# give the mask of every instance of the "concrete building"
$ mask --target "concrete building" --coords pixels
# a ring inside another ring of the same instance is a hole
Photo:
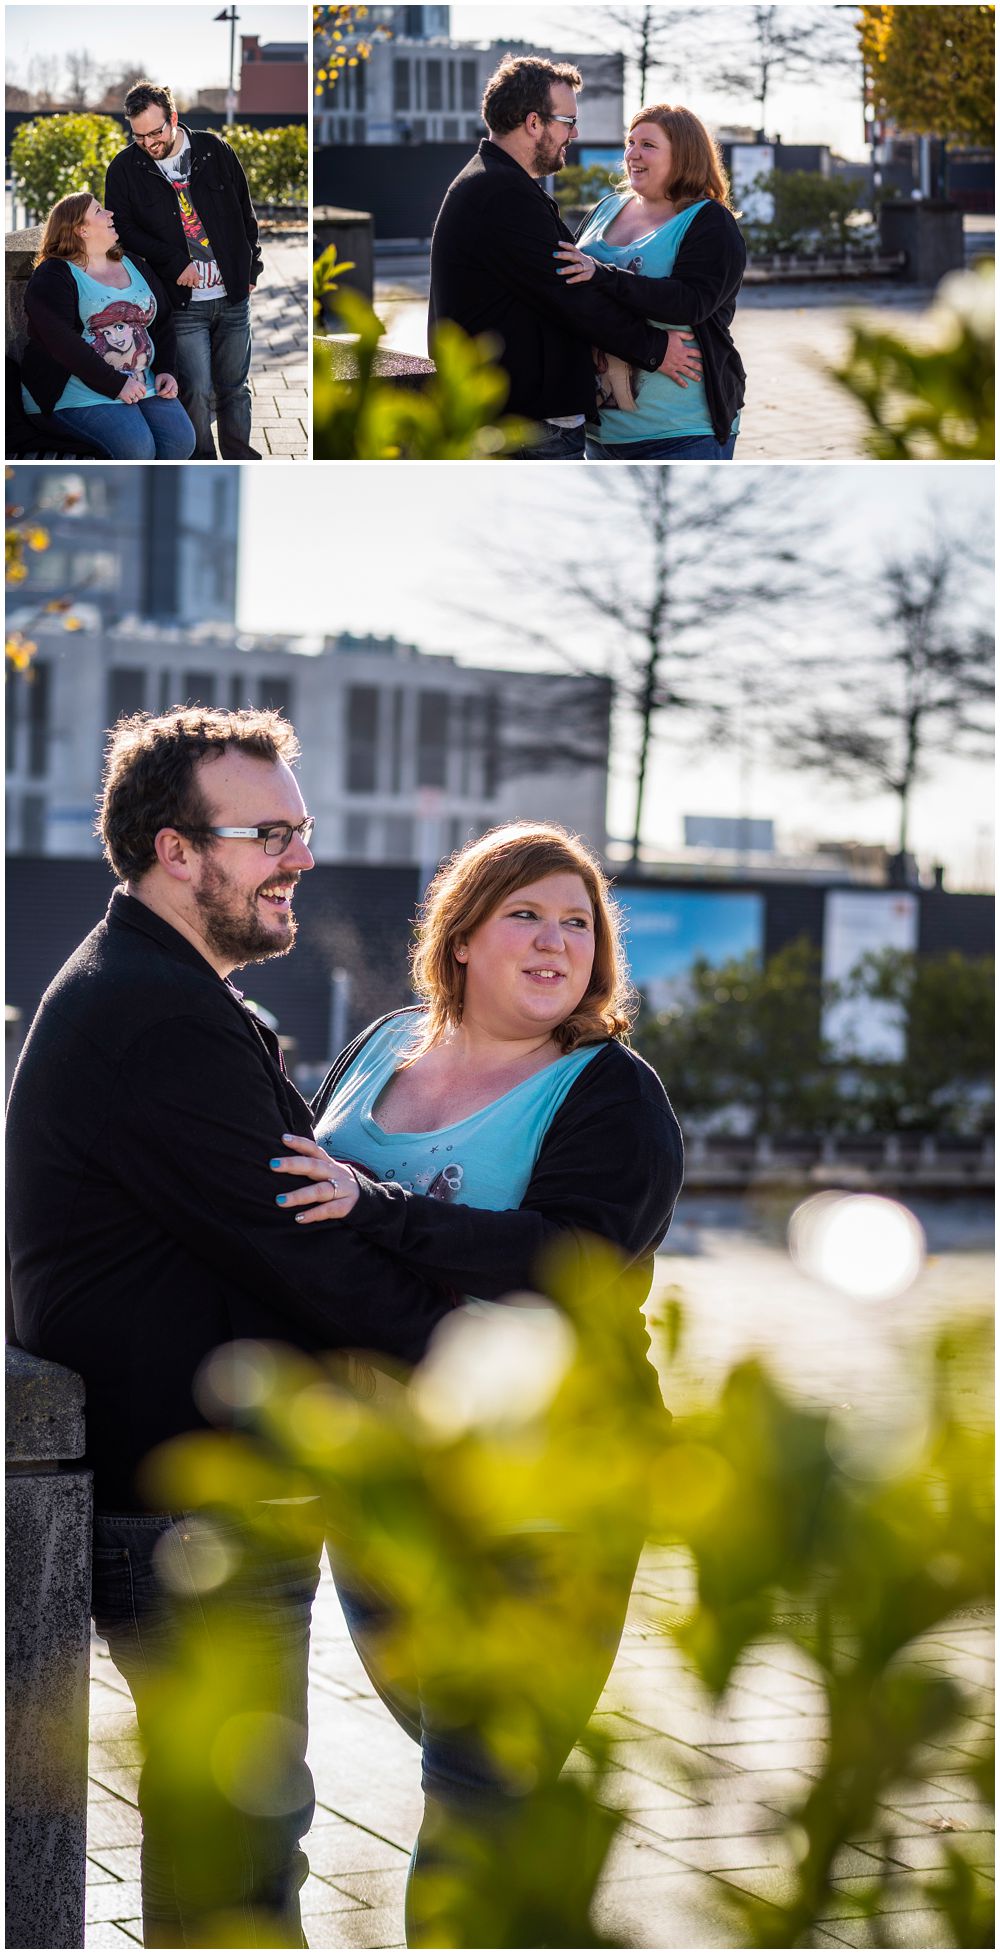
[[[474,834],[514,817],[554,818],[583,833],[603,853],[611,689],[605,680],[470,667],[389,639],[333,637],[311,656],[283,639],[249,637],[228,623],[173,624],[131,619],[108,625],[85,603],[75,606],[82,629],[67,635],[60,618],[42,619],[32,627],[38,648],[30,679],[10,687],[7,726],[7,849],[12,854],[84,859],[100,853],[92,829],[106,728],[125,712],[165,709],[176,703],[276,706],[295,723],[303,738],[301,788],[317,823],[314,852],[320,862],[413,864],[429,875],[439,860]]]
[[[306,41],[284,42],[280,41],[262,42],[258,35],[242,35],[241,40],[241,62],[237,114],[276,113],[306,114],[309,100],[309,46]]]
[[[506,53],[539,54],[553,60],[569,60],[582,74],[579,137],[580,145],[621,145],[624,110],[624,57],[620,54],[556,52],[525,43],[501,41],[478,43],[404,36],[372,43],[369,58],[339,71],[336,80],[321,81],[322,61],[318,63],[314,111],[314,145],[409,145],[444,142],[478,142],[485,130],[479,111],[486,82]],[[391,13],[442,13],[445,9],[373,9]]]
[[[239,468],[222,464],[211,470],[167,467],[160,469],[124,464],[101,468],[60,465],[38,468],[16,467],[9,487],[8,501],[19,503],[49,534],[49,548],[31,556],[30,586],[24,600],[32,615],[39,604],[64,596],[84,605],[107,625],[130,615],[189,625],[235,617],[239,508]]]

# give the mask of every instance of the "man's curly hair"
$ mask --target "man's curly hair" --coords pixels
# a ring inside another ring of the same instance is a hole
[[[509,134],[523,124],[528,114],[533,112],[543,116],[549,114],[552,83],[564,83],[578,92],[583,86],[581,74],[568,63],[554,63],[542,57],[507,55],[487,82],[482,103],[482,118],[493,135]]]

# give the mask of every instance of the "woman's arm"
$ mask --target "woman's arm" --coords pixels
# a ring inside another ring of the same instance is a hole
[[[582,279],[645,318],[666,318],[678,325],[698,325],[737,295],[746,265],[746,246],[735,220],[722,206],[712,204],[703,209],[692,222],[680,246],[671,277],[656,278],[599,263],[574,247],[562,247],[560,276],[574,283]]]
[[[25,308],[32,336],[48,356],[68,373],[76,376],[93,390],[111,400],[117,399],[128,378],[104,361],[84,340],[79,322],[74,282],[68,267],[50,259],[34,272],[28,282],[25,295]]]
[[[683,1177],[683,1151],[679,1126],[656,1075],[632,1054],[611,1046],[582,1073],[549,1128],[520,1208],[498,1212],[442,1202],[391,1184],[375,1184],[363,1173],[349,1176],[338,1162],[332,1172],[351,1202],[348,1224],[407,1264],[462,1292],[490,1298],[537,1285],[545,1256],[557,1247],[579,1272],[587,1266],[589,1244],[595,1236],[617,1248],[628,1262],[649,1255],[666,1233]],[[309,1214],[310,1190],[288,1197],[283,1205]],[[284,1170],[301,1176],[311,1165],[300,1156],[287,1160]],[[315,1172],[327,1183],[330,1177],[329,1157],[315,1159]],[[343,1214],[346,1202],[329,1205],[321,1218]],[[361,1190],[354,1199],[352,1178]]]

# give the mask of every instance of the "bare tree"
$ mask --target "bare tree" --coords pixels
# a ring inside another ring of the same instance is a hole
[[[102,69],[89,50],[80,48],[67,51],[64,58],[66,79],[66,102],[73,108],[84,109],[95,105],[100,94],[102,82]]]
[[[690,724],[704,740],[739,745],[755,739],[774,698],[774,671],[797,650],[804,610],[829,590],[830,573],[819,550],[808,547],[823,523],[820,491],[808,502],[772,474],[752,478],[684,465],[587,471],[578,496],[586,543],[553,552],[542,522],[522,525],[539,536],[538,553],[504,559],[504,592],[488,611],[464,609],[510,647],[580,675],[602,673],[612,684],[614,741],[635,748],[635,798],[630,858],[639,860],[651,753],[658,731]],[[572,749],[558,725],[550,730],[546,754]],[[519,589],[545,593],[525,613],[510,594]]]
[[[848,10],[800,9],[776,6],[755,6],[734,11],[735,35],[725,37],[723,64],[709,71],[719,87],[753,100],[758,128],[765,133],[768,101],[775,83],[805,81],[837,69],[845,73],[851,66],[860,69],[860,54]],[[713,24],[718,30],[723,16],[717,15]]]
[[[60,55],[50,52],[33,54],[30,60],[27,73],[28,85],[34,97],[34,106],[41,108],[55,106],[59,102],[62,71],[62,60]]]
[[[841,648],[821,697],[810,700],[805,692],[780,733],[781,762],[856,783],[865,792],[894,794],[899,807],[898,850],[901,857],[907,850],[910,807],[914,790],[943,756],[981,758],[990,751],[993,686],[993,649],[986,592],[979,595],[976,572],[986,568],[961,538],[938,533],[905,556],[899,553],[886,557],[874,598],[874,620],[878,627],[878,650],[845,655]]]
[[[650,99],[650,84],[655,73],[669,69],[676,72],[679,63],[687,63],[691,27],[694,22],[704,23],[705,9],[685,7],[607,5],[583,9],[579,19],[586,37],[605,49],[624,55],[626,62],[627,95],[631,96],[631,82],[635,83],[637,105],[645,105]]]

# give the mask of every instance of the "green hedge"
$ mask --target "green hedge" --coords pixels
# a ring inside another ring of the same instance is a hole
[[[308,149],[306,128],[300,124],[261,130],[238,124],[214,132],[229,144],[235,152],[247,176],[251,196],[255,204],[291,205],[307,203],[308,198]]]
[[[11,168],[18,187],[18,196],[32,218],[42,221],[60,198],[88,189],[103,202],[105,173],[112,158],[123,146],[122,124],[113,117],[88,112],[42,117],[19,125],[11,145]]]

